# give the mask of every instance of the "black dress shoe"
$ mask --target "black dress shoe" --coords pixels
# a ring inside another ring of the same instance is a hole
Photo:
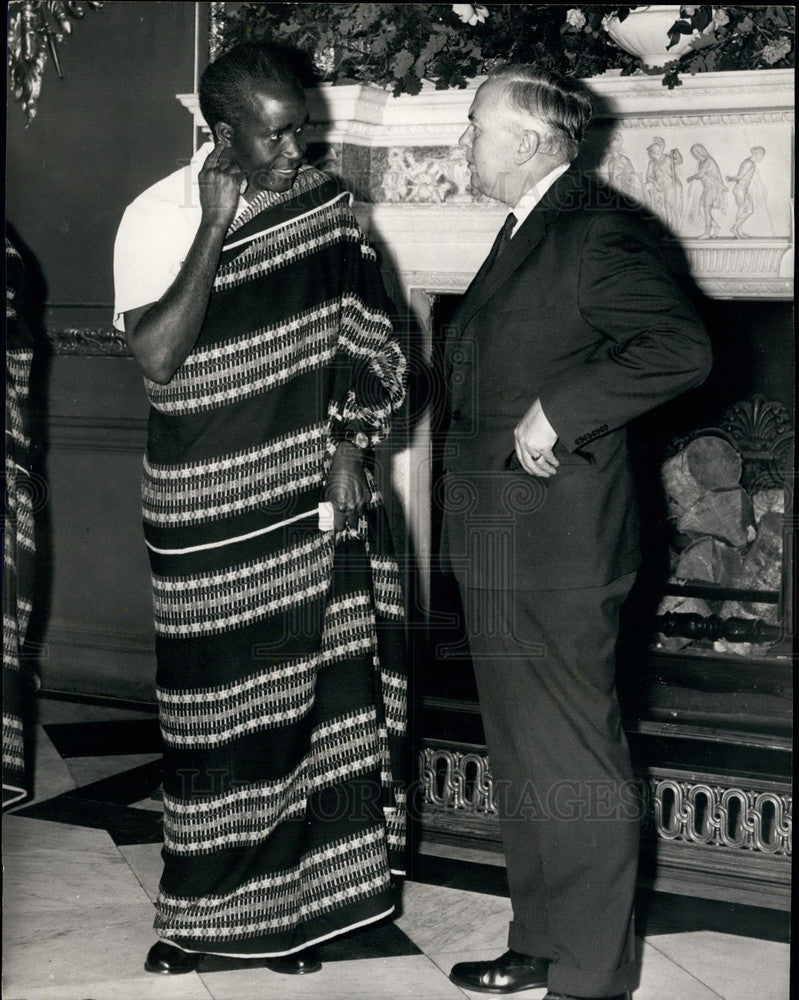
[[[631,994],[627,992],[622,994],[618,994],[611,997],[597,998],[591,998],[575,997],[571,995],[548,991],[543,1000],[631,1000]]]
[[[152,973],[170,975],[186,974],[195,971],[202,957],[202,953],[187,952],[160,940],[148,952],[144,966],[145,970]]]
[[[301,975],[321,971],[322,965],[317,956],[315,949],[308,948],[299,952],[271,959],[263,960],[266,967],[275,972],[290,975]]]
[[[474,991],[495,994],[508,994],[546,986],[549,960],[524,955],[509,949],[498,958],[490,961],[457,963],[452,969],[449,977],[452,982],[460,987]]]

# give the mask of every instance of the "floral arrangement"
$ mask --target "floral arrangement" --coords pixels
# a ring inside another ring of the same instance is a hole
[[[468,80],[491,71],[499,62],[529,62],[578,77],[591,77],[610,71],[627,75],[637,72],[659,72],[668,87],[680,84],[679,74],[718,70],[776,68],[794,65],[794,7],[784,6],[684,6],[663,39],[671,49],[685,36],[691,36],[687,50],[667,62],[662,69],[650,70],[614,43],[605,29],[609,17],[624,21],[637,6],[530,4],[240,3],[235,11],[223,10],[216,15],[222,50],[246,39],[266,39],[308,53],[305,82],[372,83],[391,88],[394,94],[419,92],[425,80],[432,81],[437,89],[465,86]]]

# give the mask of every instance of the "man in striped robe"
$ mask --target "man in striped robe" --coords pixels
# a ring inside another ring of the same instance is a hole
[[[144,530],[152,567],[157,660],[157,693],[164,746],[164,870],[156,903],[158,940],[144,966],[154,973],[193,971],[204,953],[259,958],[278,972],[302,973],[320,968],[312,945],[387,916],[392,911],[391,873],[402,874],[404,795],[399,774],[405,718],[402,595],[381,501],[369,468],[368,451],[385,437],[404,396],[405,360],[394,334],[376,258],[350,210],[350,196],[333,180],[302,163],[307,112],[303,89],[279,56],[267,46],[247,42],[208,66],[200,85],[201,108],[216,143],[190,166],[146,190],[125,212],[115,246],[116,316],[142,371],[151,406],[143,482]],[[337,522],[331,530],[319,524],[319,501],[331,501]]]

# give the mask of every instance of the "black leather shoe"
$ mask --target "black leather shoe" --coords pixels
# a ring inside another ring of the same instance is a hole
[[[290,975],[301,975],[321,971],[322,965],[317,956],[315,949],[309,948],[296,953],[271,959],[263,960],[266,967],[275,972]]]
[[[202,953],[187,952],[160,940],[148,952],[144,966],[145,970],[151,973],[170,975],[186,974],[196,970],[202,957]]]
[[[508,994],[546,986],[549,960],[524,955],[509,949],[498,958],[490,961],[457,963],[452,969],[449,978],[455,985],[477,992],[496,994]]]
[[[625,993],[603,998],[590,998],[576,997],[569,995],[548,991],[543,1000],[631,1000],[631,994],[627,992]]]

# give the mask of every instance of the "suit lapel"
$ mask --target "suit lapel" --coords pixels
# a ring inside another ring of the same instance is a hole
[[[475,314],[533,251],[542,238],[550,221],[554,218],[558,210],[574,204],[575,192],[580,184],[579,175],[572,166],[549,189],[516,233],[501,256],[490,270],[486,267],[488,258],[469,286],[452,320],[453,325],[463,329]]]
[[[495,245],[500,236],[501,230],[497,234],[494,244],[487,255],[479,269],[471,281],[464,293],[452,320],[453,324],[459,323],[463,308],[468,302],[470,297],[481,284],[485,278],[488,272]],[[513,243],[512,239],[506,249]]]
[[[546,215],[534,210],[528,217],[510,241],[502,254],[491,269],[486,266],[489,261],[488,257],[468,288],[452,318],[451,325],[452,332],[448,339],[445,350],[445,362],[448,373],[451,366],[452,354],[462,342],[464,331],[475,314],[513,272],[532,252],[543,236],[546,228]]]
[[[472,316],[487,302],[518,267],[529,257],[543,237],[548,219],[546,213],[539,211],[537,205],[511,240],[502,254],[469,296],[468,313],[462,317],[464,325],[469,322]]]

